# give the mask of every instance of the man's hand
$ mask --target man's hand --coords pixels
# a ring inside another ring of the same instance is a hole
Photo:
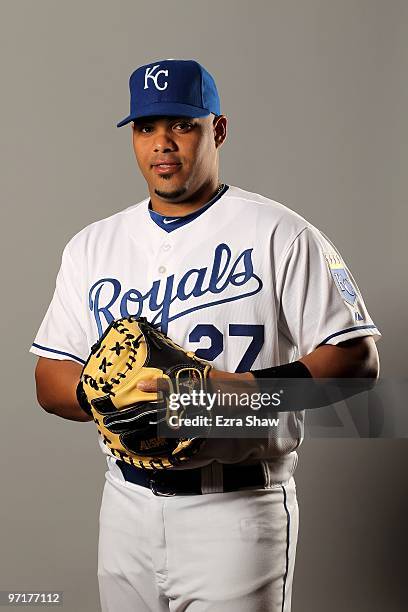
[[[211,408],[214,413],[222,413],[228,416],[236,416],[236,410],[240,404],[240,400],[243,396],[248,397],[255,393],[259,394],[259,388],[256,379],[251,372],[241,373],[230,373],[212,368],[209,374],[206,393],[215,398]],[[169,394],[170,390],[166,379],[146,379],[139,382],[137,386],[140,390],[151,393],[156,393],[161,392],[164,396]],[[221,402],[217,408],[217,401]]]

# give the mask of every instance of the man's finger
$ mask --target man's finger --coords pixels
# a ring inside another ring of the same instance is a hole
[[[137,389],[141,391],[146,392],[156,393],[158,389],[157,386],[157,381],[155,380],[142,380],[137,383]]]
[[[159,392],[168,393],[169,391],[169,385],[167,380],[163,378],[159,378],[155,379],[145,379],[138,382],[137,387],[140,391],[155,393]]]

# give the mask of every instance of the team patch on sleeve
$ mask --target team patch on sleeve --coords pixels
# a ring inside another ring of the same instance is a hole
[[[356,302],[357,300],[357,291],[350,279],[344,263],[338,254],[332,252],[330,253],[325,253],[325,257],[332,277],[344,301],[353,306],[356,310],[356,320],[360,320],[363,318],[357,310]]]

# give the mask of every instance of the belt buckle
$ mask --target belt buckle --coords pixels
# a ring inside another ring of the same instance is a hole
[[[157,488],[161,485],[155,480],[154,476],[153,476],[149,478],[149,485],[151,490],[155,496],[164,497],[171,497],[176,496],[176,492],[175,491],[170,489],[171,490],[166,491],[160,490]]]

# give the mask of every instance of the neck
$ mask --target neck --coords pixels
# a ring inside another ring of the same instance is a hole
[[[199,209],[212,199],[215,195],[219,186],[219,182],[217,177],[215,177],[200,187],[197,191],[192,194],[187,194],[187,196],[185,200],[168,201],[161,198],[155,194],[153,190],[149,189],[152,209],[162,215],[167,216],[184,216]]]

